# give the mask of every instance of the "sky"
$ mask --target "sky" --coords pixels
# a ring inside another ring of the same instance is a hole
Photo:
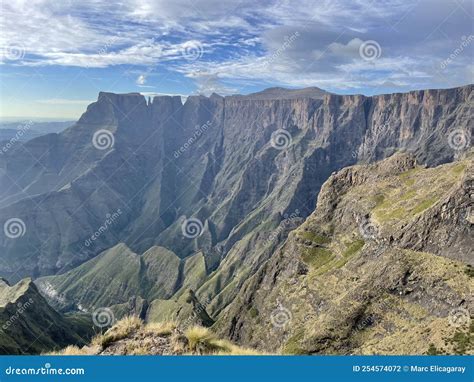
[[[77,119],[97,97],[99,91],[122,93],[139,92],[145,95],[176,94],[185,96],[195,94],[245,94],[276,86],[291,88],[314,86],[340,94],[380,94],[430,88],[447,88],[473,83],[474,73],[474,2],[470,0],[305,0],[296,1],[276,0],[135,0],[123,1],[81,0],[1,0],[0,27],[0,119]]]

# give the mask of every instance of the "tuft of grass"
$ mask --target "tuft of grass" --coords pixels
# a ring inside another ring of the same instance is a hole
[[[202,354],[229,355],[255,355],[260,354],[256,351],[251,349],[243,348],[233,344],[229,341],[218,339],[209,329],[198,326],[194,326],[185,332],[185,337],[187,338],[189,350],[193,353]]]
[[[226,351],[220,351],[215,355],[263,355],[257,351],[253,349],[247,348],[243,348],[227,342],[228,341],[222,341],[226,343]]]
[[[122,339],[130,335],[134,331],[139,329],[142,325],[142,321],[139,317],[135,316],[127,316],[119,321],[112,327],[103,334],[97,336],[93,338],[92,343],[94,345],[98,345],[102,347],[107,347],[111,343]]]
[[[145,327],[145,332],[147,333],[154,334],[160,336],[167,336],[171,335],[176,328],[177,327],[176,323],[172,322],[158,322],[156,323],[148,323]]]
[[[51,352],[46,353],[46,355],[85,355],[89,354],[89,353],[86,348],[79,348],[78,346],[74,345],[70,345],[65,348],[59,351]]]
[[[226,350],[221,348],[217,344],[217,340],[213,333],[209,329],[198,326],[194,326],[189,329],[185,332],[185,335],[188,340],[188,345],[190,350],[194,352],[203,353],[213,353],[211,352]]]

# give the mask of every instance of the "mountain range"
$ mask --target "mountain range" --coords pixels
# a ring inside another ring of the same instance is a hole
[[[473,84],[464,87],[373,96],[332,94],[317,88],[294,90],[274,88],[246,96],[189,96],[183,104],[181,97],[161,96],[148,99],[138,93],[118,94],[102,92],[76,123],[65,130],[14,144],[0,155],[0,222],[5,230],[0,237],[0,271],[6,291],[26,282],[40,293],[34,299],[44,299],[59,322],[70,316],[94,315],[98,309],[109,309],[115,320],[133,313],[148,322],[193,320],[242,345],[263,351],[305,354],[331,353],[469,352],[472,340],[463,320],[472,310],[472,189]],[[87,339],[92,334],[76,327],[69,333]],[[5,304],[12,303],[11,292],[3,292]],[[451,334],[447,332],[460,317],[462,321]],[[71,338],[49,347],[78,342]],[[401,338],[416,339],[416,347]],[[30,352],[19,343],[17,352]]]

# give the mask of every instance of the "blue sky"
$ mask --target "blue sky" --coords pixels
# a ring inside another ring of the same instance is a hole
[[[97,96],[98,91],[127,92],[140,92],[146,95],[159,94],[218,94],[249,93],[273,86],[296,87],[315,86],[341,94],[363,93],[368,95],[428,88],[446,88],[472,83],[474,76],[473,2],[469,0],[335,0],[291,1],[159,0],[101,1],[2,0],[0,45],[2,53],[0,71],[1,89],[0,118],[43,118],[76,119]]]

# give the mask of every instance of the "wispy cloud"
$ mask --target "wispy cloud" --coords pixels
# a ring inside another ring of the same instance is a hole
[[[473,34],[473,3],[468,0],[391,0],[377,1],[355,0],[351,1],[331,0],[290,2],[277,0],[255,1],[188,0],[166,1],[128,0],[111,7],[107,1],[95,0],[55,2],[46,0],[17,0],[3,3],[1,46],[4,53],[3,64],[39,67],[44,66],[70,66],[93,69],[127,65],[144,68],[159,67],[182,74],[195,84],[197,91],[226,93],[239,91],[239,84],[253,81],[293,86],[321,86],[333,91],[372,88],[375,93],[389,86],[393,88],[452,86],[472,81],[472,60],[474,44],[467,45],[447,69],[440,66],[464,39]],[[381,48],[380,58],[369,62],[360,55],[360,46],[367,41],[376,41]],[[135,82],[138,87],[151,86],[145,73],[137,77]],[[289,44],[285,42],[296,32],[299,36]]]

